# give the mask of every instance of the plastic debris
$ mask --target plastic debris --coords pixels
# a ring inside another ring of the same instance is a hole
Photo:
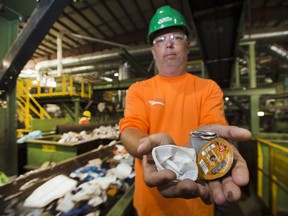
[[[99,167],[98,167],[91,165],[87,165],[83,167],[81,167],[73,171],[70,175],[71,178],[77,178],[81,180],[82,181],[89,181],[96,178],[100,177],[104,177],[106,175],[107,171],[107,169]]]
[[[20,191],[25,190],[30,187],[37,183],[39,180],[39,178],[35,178],[27,182],[20,187]]]
[[[83,142],[88,141],[94,139],[118,139],[120,134],[118,123],[113,126],[101,126],[97,128],[96,128],[89,134],[88,135],[87,131],[81,131],[80,133],[72,132],[72,131],[63,134],[58,142],[59,143],[70,143]]]
[[[157,170],[160,171],[166,169],[172,170],[177,176],[178,181],[179,180],[190,179],[194,181],[197,179],[198,175],[198,168],[196,162],[196,153],[194,148],[189,148],[172,145],[162,145],[154,148],[153,148],[152,152],[152,156],[156,166]]]
[[[60,143],[70,143],[83,142],[88,140],[92,138],[88,137],[88,135],[85,135],[83,136],[77,133],[73,132],[69,131],[71,132],[65,133],[61,136],[61,139],[57,142]]]
[[[99,178],[80,184],[76,189],[72,191],[68,194],[66,194],[64,198],[59,200],[58,204],[56,209],[63,212],[67,212],[71,210],[75,205],[75,204],[80,202],[81,201],[88,201],[88,205],[95,207],[96,207],[103,203],[107,201],[107,197],[106,190],[110,184],[116,181],[116,177],[101,177],[103,178]]]
[[[6,176],[4,172],[0,171],[0,186],[4,185],[10,182],[9,181],[9,180],[7,176]]]
[[[132,171],[132,168],[129,164],[125,163],[120,163],[120,165],[119,163],[115,169],[115,171],[117,178],[119,178],[121,180],[123,180],[129,177]]]
[[[45,206],[54,200],[55,200],[63,196],[67,193],[75,188],[77,184],[77,181],[70,178],[64,175],[59,175],[49,180],[43,184],[35,190],[33,192],[24,202],[24,206],[26,207],[41,208]]]
[[[17,140],[18,145],[19,144],[23,143],[27,140],[29,139],[33,139],[38,138],[42,136],[42,131],[38,130],[34,131],[33,131],[29,133],[28,134],[23,136]]]
[[[118,139],[120,134],[119,128],[118,124],[113,125],[115,126],[101,126],[97,128],[95,128],[91,134],[92,139]]]

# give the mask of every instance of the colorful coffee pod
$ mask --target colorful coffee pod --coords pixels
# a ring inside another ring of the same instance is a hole
[[[225,175],[230,169],[232,165],[233,161],[233,150],[231,144],[226,141],[225,139],[221,138],[216,138],[206,143],[201,149],[198,154],[197,161],[198,168],[199,178],[206,180],[211,180],[219,178]]]

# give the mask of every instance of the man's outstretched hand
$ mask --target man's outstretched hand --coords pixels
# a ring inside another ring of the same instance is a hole
[[[199,197],[207,204],[214,202],[218,204],[222,204],[226,201],[236,201],[240,199],[241,195],[240,187],[247,185],[249,181],[249,173],[246,162],[240,154],[236,147],[232,146],[233,148],[234,164],[229,174],[219,179],[210,181],[198,180],[195,182],[189,179],[180,181],[176,180],[176,174],[170,170],[157,171],[151,153],[153,148],[160,145],[171,144],[175,144],[173,140],[169,134],[161,133],[151,135],[140,140],[137,150],[138,155],[143,155],[142,165],[143,163],[144,182],[150,187],[157,187],[162,196],[168,198],[176,197],[187,198],[194,198]],[[243,141],[251,139],[251,134],[248,130],[234,126],[216,125],[207,125],[196,129],[200,131],[212,131],[229,141]]]

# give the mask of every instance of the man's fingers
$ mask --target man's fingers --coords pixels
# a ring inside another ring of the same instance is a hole
[[[144,182],[150,187],[156,187],[163,184],[166,184],[174,180],[176,180],[176,175],[173,171],[169,170],[157,171],[155,165],[154,161],[150,153],[147,155],[143,156],[142,163],[144,174]]]
[[[137,149],[137,153],[143,155],[150,153],[154,147],[161,145],[170,144],[175,144],[173,140],[170,135],[164,133],[160,133],[158,134],[154,134],[144,138],[140,139],[138,148]]]
[[[174,181],[160,187],[158,187],[158,189],[162,196],[166,198],[177,198],[179,197],[188,199],[200,197],[205,204],[211,204],[213,201],[210,195],[209,190],[207,184],[200,184],[188,179],[184,179],[186,180],[178,181],[179,182]]]
[[[238,201],[241,197],[241,191],[239,186],[234,183],[232,176],[227,176],[222,179],[223,191],[226,197],[227,201],[234,202],[234,201]]]
[[[251,133],[249,130],[235,126],[229,126],[217,124],[211,124],[213,125],[208,125],[197,128],[197,130],[210,131],[216,132],[218,135],[224,138],[229,139],[236,141],[245,141],[251,139]]]
[[[246,161],[244,159],[239,152],[235,146],[232,146],[233,150],[233,155],[235,163],[233,165],[231,174],[234,182],[239,186],[244,186],[248,184],[249,182],[249,172]]]
[[[234,163],[232,167],[231,174],[225,176],[221,179],[221,183],[218,181],[213,182],[209,183],[209,186],[212,192],[213,200],[214,198],[215,203],[220,204],[221,204],[226,200],[231,202],[238,201],[241,197],[241,191],[240,187],[243,186],[247,185],[249,181],[249,171],[246,163],[242,156],[240,154],[236,147],[232,146],[233,150]],[[222,186],[220,186],[221,184],[222,182]]]
[[[200,197],[205,204],[209,204],[213,203],[213,197],[212,197],[210,192],[209,187],[206,181],[202,180],[198,180],[197,183],[199,191]]]
[[[242,128],[234,126],[229,126],[224,128],[227,128],[221,131],[223,131],[223,135],[220,131],[219,135],[225,138],[237,141],[245,141],[251,139],[252,134],[251,133],[249,130]]]
[[[158,187],[159,192],[160,190],[161,195],[165,197],[166,198],[175,198],[180,197],[188,199],[188,198],[192,198],[199,197],[199,191],[197,187],[197,184],[191,180],[186,179],[178,182],[170,182],[169,184]]]
[[[139,144],[137,148],[137,153],[141,155],[144,155],[150,153],[151,151],[156,145],[154,142],[151,142],[149,137],[144,137],[146,138],[143,138],[139,140]]]
[[[222,204],[226,202],[226,197],[224,193],[222,184],[218,179],[216,180],[212,180],[208,182],[209,187],[211,195],[213,199],[216,204]]]

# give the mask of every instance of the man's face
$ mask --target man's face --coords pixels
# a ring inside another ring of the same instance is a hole
[[[151,49],[154,58],[160,75],[167,77],[171,77],[176,76],[183,74],[186,70],[187,56],[189,52],[189,42],[186,36],[183,31],[177,28],[170,28],[159,32],[155,36],[153,41],[153,45]]]

